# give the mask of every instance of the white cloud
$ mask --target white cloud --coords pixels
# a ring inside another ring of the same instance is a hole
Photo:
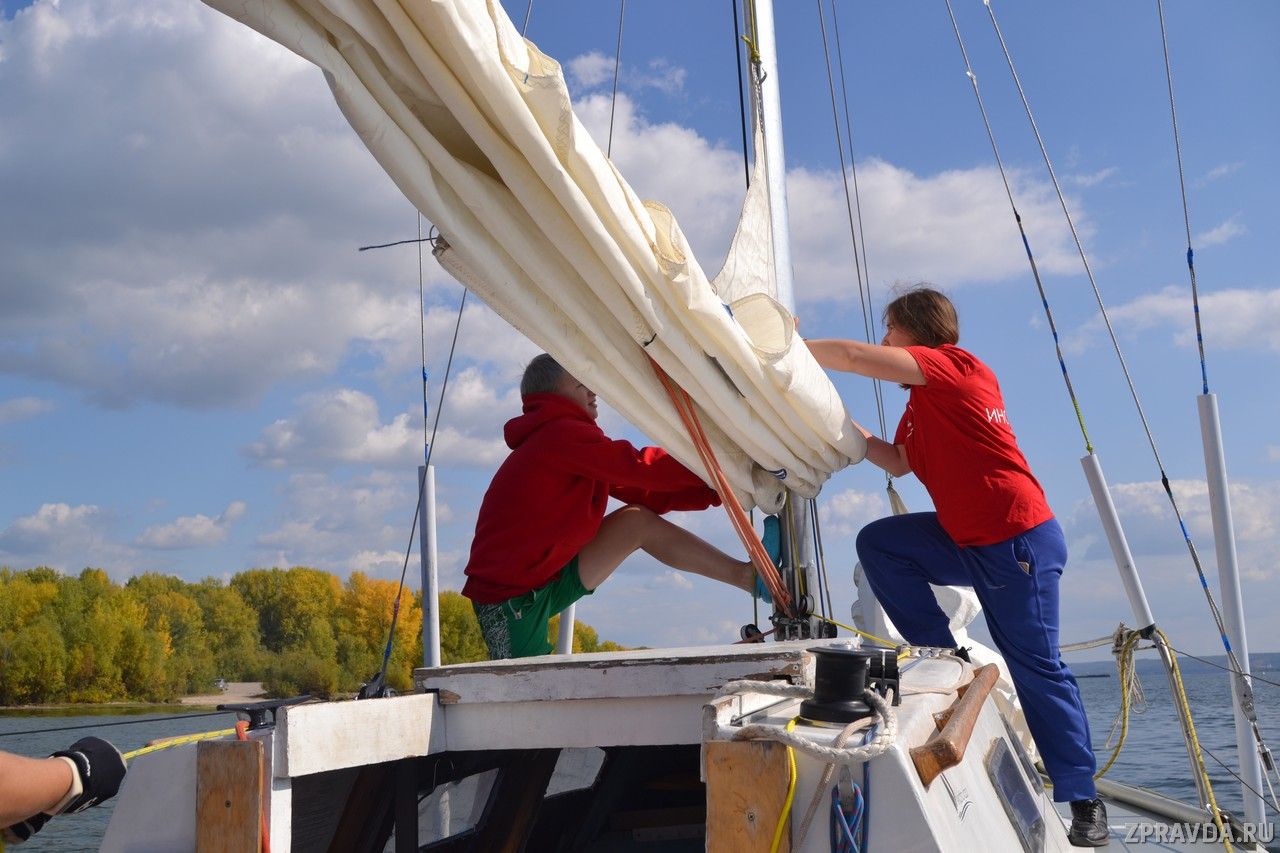
[[[374,565],[383,565],[387,553],[398,553],[402,561],[416,499],[416,469],[410,467],[398,472],[376,472],[341,481],[319,472],[291,476],[282,495],[280,514],[277,524],[257,537],[258,555],[255,564],[280,566],[307,565],[345,576],[354,570],[368,571]]]
[[[7,400],[0,400],[0,424],[10,423],[35,417],[53,410],[55,406],[52,401],[33,397],[21,397]]]
[[[357,245],[410,235],[413,212],[350,130],[316,68],[198,2],[160,0],[137,5],[123,0],[70,0],[27,7],[0,25],[7,58],[0,65],[0,151],[0,216],[7,224],[0,237],[0,371],[61,383],[116,408],[149,399],[196,408],[245,404],[282,379],[332,371],[352,345],[384,351],[413,336],[417,283],[405,281],[408,258],[399,250],[356,253]],[[448,278],[430,263],[427,285],[437,288]]]
[[[301,399],[297,414],[277,420],[264,429],[260,438],[243,449],[245,455],[264,467],[324,468],[334,465],[367,465],[383,468],[414,467],[422,459],[424,436],[420,410],[398,413],[385,423],[381,419],[378,402],[366,392],[347,388],[309,394]],[[518,390],[510,386],[501,398],[477,368],[467,368],[451,379],[443,412],[432,412],[432,424],[438,413],[442,422],[435,436],[434,462],[446,461],[452,465],[494,466],[508,453],[500,432],[500,425],[520,412]]]
[[[597,50],[573,58],[564,63],[568,84],[574,89],[590,89],[612,80],[615,62],[613,57],[605,55]]]
[[[219,516],[211,517],[202,514],[181,517],[168,524],[149,527],[139,536],[136,543],[139,547],[161,550],[172,550],[209,547],[226,541],[230,525],[243,516],[247,505],[241,501],[233,501]]]
[[[688,71],[664,58],[651,59],[642,69],[628,66],[624,63],[618,74],[620,88],[632,91],[654,89],[669,95],[681,94]],[[615,73],[615,57],[605,55],[597,50],[573,58],[564,63],[567,81],[572,91],[582,94],[599,87],[611,89]]]
[[[841,537],[854,535],[866,524],[887,514],[886,500],[878,494],[852,490],[847,490],[826,496],[820,504],[820,517],[823,527],[824,534]]]
[[[859,166],[858,179],[866,244],[875,247],[869,270],[873,284],[900,279],[924,279],[953,286],[969,282],[999,280],[1027,273],[1027,262],[997,169],[984,167],[921,176],[876,158]],[[857,302],[857,285],[843,184],[838,174],[797,169],[787,176],[797,280],[804,281],[806,298]],[[1074,271],[1077,261],[1051,187],[1015,171],[1009,176],[1024,221],[1037,224],[1034,248],[1042,272]],[[1091,232],[1087,217],[1076,202],[1077,226],[1084,235]]]
[[[670,95],[682,93],[688,70],[663,58],[650,60],[644,72],[629,74],[626,81],[633,88],[649,88],[656,89]]]
[[[350,563],[351,571],[359,571],[370,577],[388,579],[398,579],[404,567],[404,553],[391,550],[373,551],[369,549],[355,553],[351,558]],[[417,577],[418,573],[418,565],[413,565],[411,560],[407,576]]]
[[[1244,162],[1237,161],[1218,165],[1212,168],[1201,178],[1196,183],[1197,186],[1203,186],[1209,183],[1234,173],[1244,166]]]
[[[1118,167],[1107,167],[1091,174],[1083,175],[1074,175],[1069,178],[1070,182],[1075,185],[1087,188],[1094,187],[1107,181],[1119,172]]]
[[[694,585],[687,574],[673,570],[670,570],[653,575],[646,585],[653,589],[663,589],[681,591],[693,590]]]
[[[1228,349],[1280,351],[1280,290],[1253,290],[1231,289],[1200,295],[1202,323],[1212,330],[1212,346]],[[1190,318],[1191,310],[1189,290],[1172,286],[1110,308],[1109,313],[1114,326],[1128,332],[1156,329],[1172,329],[1172,340],[1180,346],[1195,346],[1195,330]],[[1068,336],[1068,347],[1080,351],[1105,330],[1100,317],[1095,317]]]
[[[1276,462],[1280,460],[1280,445],[1268,445],[1266,449],[1268,461]]]
[[[339,389],[309,395],[302,400],[302,408],[295,417],[277,420],[264,430],[262,439],[244,448],[247,456],[269,467],[297,466],[302,467],[342,464],[368,464],[378,466],[403,466],[411,464],[415,444],[420,442],[420,433],[410,421],[409,413],[398,414],[385,424],[381,422],[377,402],[366,393],[351,389]]]
[[[1162,485],[1157,482],[1112,484],[1111,493],[1131,550],[1141,565],[1150,559],[1186,555],[1186,560],[1180,565],[1175,561],[1165,561],[1172,572],[1191,571],[1190,556]],[[1278,572],[1271,557],[1280,547],[1280,482],[1256,483],[1236,481],[1229,485],[1234,531],[1241,571],[1246,577],[1258,580],[1277,576]],[[1170,485],[1206,572],[1211,572],[1216,564],[1211,511],[1206,483],[1202,480],[1172,480]],[[1083,558],[1102,559],[1111,555],[1091,501],[1082,501],[1074,508],[1069,521],[1069,530]]]
[[[139,569],[133,550],[113,540],[111,530],[115,521],[114,513],[94,504],[44,503],[32,514],[15,518],[8,527],[0,531],[0,557],[4,563],[17,567],[47,565],[67,573],[77,573],[86,566],[102,568],[118,579]]]
[[[16,519],[9,527],[0,534],[0,550],[15,553],[36,550],[60,536],[89,536],[101,527],[102,511],[98,506],[92,505],[71,506],[65,503],[45,503],[34,514]]]
[[[1026,273],[1026,261],[1000,177],[994,168],[954,170],[934,175],[918,175],[876,158],[859,166],[858,178],[867,244],[875,247],[870,273],[874,282],[924,278],[953,285],[982,280],[999,280]],[[613,160],[641,197],[660,199],[673,210],[705,271],[713,275],[723,259],[737,221],[745,191],[739,152],[712,144],[684,126],[651,123],[630,98],[620,94],[614,119]],[[838,173],[795,169],[787,176],[797,280],[805,281],[804,299],[858,300],[842,179]],[[1038,224],[1035,247],[1040,268],[1047,272],[1075,271],[1079,262],[1051,186],[1014,171],[1010,180],[1024,220]],[[601,146],[609,133],[610,97],[597,94],[578,99],[575,106],[583,122]],[[1092,231],[1086,212],[1075,201],[1077,227],[1086,238]]]
[[[1236,215],[1207,231],[1196,235],[1194,239],[1194,245],[1201,247],[1205,247],[1223,244],[1234,238],[1248,233],[1248,229],[1238,222],[1240,216]]]

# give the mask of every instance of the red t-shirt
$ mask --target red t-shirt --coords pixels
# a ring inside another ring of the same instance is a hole
[[[1026,531],[1053,517],[1042,490],[1017,446],[995,375],[986,365],[970,353],[951,344],[934,348],[918,346],[906,347],[923,372],[927,384],[911,387],[908,403],[893,442],[905,446],[908,462],[933,499],[941,526],[959,546],[972,546],[994,544]]]
[[[494,476],[481,504],[462,593],[477,603],[494,604],[545,586],[598,533],[610,496],[629,504],[640,504],[660,514],[675,510],[701,510],[721,503],[717,493],[660,447],[637,448],[624,440],[610,440],[581,405],[567,397],[552,393],[523,396],[523,414],[506,423],[503,435],[512,451]]]

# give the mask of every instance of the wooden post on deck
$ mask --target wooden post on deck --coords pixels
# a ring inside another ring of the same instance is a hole
[[[746,853],[753,850],[768,853],[786,798],[790,773],[786,745],[770,741],[712,741],[704,744],[707,798],[706,849],[715,853]],[[791,816],[787,815],[778,851],[791,851]]]
[[[262,742],[255,740],[241,741],[202,741],[197,746],[197,832],[196,853],[240,853],[260,850],[262,837],[263,781],[264,754]]]

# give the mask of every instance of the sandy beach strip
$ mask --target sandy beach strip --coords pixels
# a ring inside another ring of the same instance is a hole
[[[182,697],[179,701],[184,705],[215,706],[221,704],[241,704],[257,702],[267,698],[264,694],[262,682],[228,682],[226,691],[215,693]]]

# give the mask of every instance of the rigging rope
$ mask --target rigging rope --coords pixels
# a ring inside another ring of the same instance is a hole
[[[435,439],[443,410],[443,406],[468,292],[464,286],[462,294],[434,420],[429,438],[426,437],[425,425],[428,418],[427,384],[427,372],[425,358],[425,304],[423,298],[423,273],[421,251],[419,247],[418,269],[419,279],[420,333],[422,337],[422,368],[424,407],[424,437],[426,441],[423,471],[418,483],[418,492],[401,574],[393,604],[392,618],[379,672],[365,685],[373,691],[372,695],[382,695],[401,604],[401,600],[425,490],[425,480],[433,452]],[[442,236],[437,235],[426,238],[433,244],[433,255],[438,256],[449,246]],[[421,213],[418,217],[419,240],[415,241],[401,241],[387,245],[397,245],[409,242],[417,242],[421,247]],[[424,613],[428,604],[424,600],[423,607]]]
[[[846,136],[849,148],[849,164],[852,181],[858,234],[858,240],[861,244],[862,274],[867,283],[866,304],[864,310],[864,332],[868,343],[873,342],[873,330],[875,322],[875,312],[871,289],[867,246],[863,227],[864,221],[861,208],[857,162],[854,152],[853,134],[850,115],[848,91],[838,19],[838,8],[834,0],[832,0],[831,10],[845,122]],[[887,429],[884,415],[883,386],[881,380],[873,380],[873,389],[878,413],[881,437],[887,440]],[[888,488],[891,492],[893,477],[886,472]]]
[[[1199,556],[1173,492],[1153,435],[1081,241],[1007,45],[1003,37],[990,0],[983,0],[993,27],[1050,177],[1089,281],[1160,473],[1162,485],[1176,517],[1214,621],[1229,659],[1236,669],[1241,668],[1227,636],[1221,614],[1207,582]],[[1088,453],[1094,452],[1062,353],[1058,332],[1020,215],[1017,210],[1000,153],[950,0],[946,0],[947,9],[983,121],[1022,240],[1052,333],[1061,371],[1078,420]],[[1269,769],[1275,768],[1258,726],[1248,679],[1240,679],[1241,710],[1250,720],[1259,752]],[[1194,268],[1191,263],[1190,232],[1179,144],[1179,176],[1183,186],[1184,216],[1188,237],[1188,261],[1192,271],[1193,299],[1195,292]],[[1198,299],[1195,308],[1198,338],[1200,338]],[[1171,74],[1168,74],[1171,107],[1173,111]],[[1164,33],[1163,15],[1161,11],[1162,38]],[[1166,69],[1168,73],[1168,55],[1166,42]],[[1201,347],[1202,375],[1204,362]],[[1177,138],[1175,111],[1175,143]]]
[[[1197,343],[1201,368],[1203,393],[1207,395],[1209,390],[1199,302],[1189,215],[1189,206],[1186,188],[1181,145],[1173,87],[1171,67],[1167,35],[1163,10],[1163,0],[1157,0],[1157,7],[1159,18],[1170,110],[1183,212],[1184,223],[1187,245],[1186,258],[1189,272]]]
[[[168,715],[161,717],[149,717],[133,720],[127,720],[55,727],[51,727],[14,731],[0,732],[0,737],[51,733],[125,725],[155,722],[164,722],[181,719],[190,719],[214,716],[222,716],[236,713],[232,711],[215,711],[176,715]]]
[[[1003,184],[1017,225],[1031,270],[1052,335],[1059,365],[1082,435],[1087,453],[1092,454],[1094,449],[1088,434],[1082,410],[1067,368],[1055,319],[1019,212],[1013,197],[1007,174],[987,111],[979,89],[977,76],[972,67],[950,0],[946,0],[947,9],[965,66],[965,73],[970,81]]]
[[[733,20],[739,105],[739,113],[741,130],[744,173],[746,187],[750,189],[751,181],[747,133],[747,113],[745,99],[745,89],[743,79],[743,65],[741,51],[741,46],[746,36],[740,36],[740,25],[738,11],[738,0],[730,0],[733,14]]]
[[[688,393],[674,383],[657,362],[650,358],[650,362],[655,374],[667,392],[689,435],[709,476],[713,479],[714,488],[718,492],[731,523],[747,551],[755,569],[767,587],[777,606],[789,615],[793,615],[791,596],[785,587],[776,567],[762,545],[717,460]]]
[[[1219,664],[1208,659],[1204,658],[1170,647],[1170,650],[1184,656],[1208,665],[1236,675],[1247,675],[1251,680],[1261,682],[1276,687],[1280,687],[1280,682],[1272,681],[1264,678],[1254,673],[1244,673],[1243,671]]]
[[[1190,281],[1195,328],[1202,380],[1202,394],[1209,395],[1209,389],[1197,282],[1194,264],[1188,200],[1172,78],[1170,54],[1162,0],[1157,0],[1157,6],[1173,135],[1175,148],[1187,248],[1186,255]],[[1233,673],[1242,711],[1251,724],[1253,734],[1260,757],[1265,768],[1280,778],[1269,750],[1261,734],[1255,711],[1251,682],[1222,632],[1229,659],[1234,666]],[[1276,807],[1280,808],[1270,776],[1265,777]],[[1222,633],[1221,621],[1217,626]]]
[[[836,89],[827,34],[823,0],[816,0],[832,111],[833,125],[842,181],[847,218],[852,247],[866,342],[872,343],[873,314],[870,299],[870,276],[865,274],[865,236],[859,247],[859,237],[862,233],[862,220],[860,202],[856,186],[851,195],[849,170],[846,166],[844,144],[840,124]],[[846,129],[849,140],[849,162],[856,183],[856,164],[853,154],[851,124],[849,118],[847,89],[842,56],[839,56],[840,79],[844,98]],[[881,438],[888,440],[880,380],[872,379],[873,391],[876,402]],[[854,197],[858,198],[855,218]],[[835,16],[835,6],[832,0],[832,15]],[[892,478],[886,473],[886,478],[891,484]]]
[[[613,135],[620,66],[620,60],[623,36],[626,0],[620,0],[620,7],[617,40],[615,52],[615,67],[614,72],[609,127],[606,154],[607,158],[611,157],[611,150]]]
[[[1243,669],[1228,637],[1221,613],[1208,584],[1200,558],[1172,489],[1147,418],[1139,400],[1133,380],[1126,363],[1078,234],[1069,214],[1064,197],[1020,80],[989,0],[984,0],[988,13],[1059,199],[1093,290],[1101,314],[1120,364],[1161,476],[1161,483],[1177,520],[1226,654],[1233,667],[1238,670]],[[1255,740],[1261,757],[1268,767],[1280,777],[1260,732],[1254,706],[1252,691],[1247,679],[1239,678],[1238,682],[1241,711],[1251,723]]]
[[[521,32],[523,38],[526,36],[529,25],[533,4],[533,0],[528,0],[526,11]]]
[[[1228,637],[1220,610],[1208,584],[1200,558],[1174,494],[1147,417],[1142,405],[1083,246],[1028,100],[990,0],[984,0],[988,15],[1035,138],[1095,297],[1097,304],[1160,473],[1161,483],[1177,520],[1216,628],[1229,661],[1238,670],[1243,670]],[[1279,776],[1260,732],[1253,703],[1252,691],[1247,679],[1239,679],[1241,712],[1249,719],[1260,755],[1269,768]],[[972,77],[976,93],[976,77]],[[946,2],[951,13],[950,0]]]

